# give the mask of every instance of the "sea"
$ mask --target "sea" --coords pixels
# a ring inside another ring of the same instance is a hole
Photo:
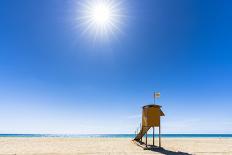
[[[132,138],[132,140],[135,136],[135,134],[0,134],[0,137],[21,137],[28,138],[45,137],[70,138]],[[232,134],[161,134],[162,137],[167,138],[232,138]],[[148,137],[152,137],[152,134],[148,134]],[[159,135],[155,135],[156,137]]]

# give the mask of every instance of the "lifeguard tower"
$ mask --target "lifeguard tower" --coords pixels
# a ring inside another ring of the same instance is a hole
[[[161,116],[164,116],[164,114],[162,110],[160,105],[153,104],[149,104],[151,105],[147,105],[143,106],[142,111],[142,124],[140,126],[140,130],[137,134],[136,132],[136,137],[133,139],[136,141],[142,141],[142,138],[145,134],[146,136],[146,141],[145,143],[147,148],[147,133],[151,127],[152,129],[153,127],[153,147],[154,145],[155,131],[155,127],[158,127],[159,129],[159,147],[161,147]],[[159,92],[158,94],[154,93],[154,101],[155,103],[155,98],[160,96]]]

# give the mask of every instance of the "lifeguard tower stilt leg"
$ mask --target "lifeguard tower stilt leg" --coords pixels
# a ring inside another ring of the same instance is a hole
[[[159,125],[159,147],[161,147],[161,128],[160,130],[161,127]]]
[[[155,128],[153,126],[153,148],[155,145],[154,139],[155,140],[154,138],[156,137],[154,137],[155,131],[154,132]]]
[[[147,131],[146,133],[146,148],[147,146]]]

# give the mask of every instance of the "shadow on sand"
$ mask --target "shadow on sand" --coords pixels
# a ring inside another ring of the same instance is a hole
[[[164,148],[155,146],[149,145],[146,147],[145,148],[145,143],[144,143],[140,141],[138,141],[140,142],[136,141],[137,145],[141,147],[145,150],[149,150],[153,152],[160,153],[166,155],[191,155],[191,154],[184,152],[177,151],[179,152],[177,152],[165,149]]]

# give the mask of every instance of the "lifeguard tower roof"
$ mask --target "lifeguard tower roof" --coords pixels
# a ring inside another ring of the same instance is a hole
[[[146,105],[142,107],[144,108],[157,107],[161,108],[162,106],[154,104],[149,104],[151,105]]]
[[[160,116],[165,116],[165,115],[161,109],[161,108],[162,106],[154,104],[151,104],[143,106],[143,109],[152,108],[152,107],[159,108],[160,110]]]

